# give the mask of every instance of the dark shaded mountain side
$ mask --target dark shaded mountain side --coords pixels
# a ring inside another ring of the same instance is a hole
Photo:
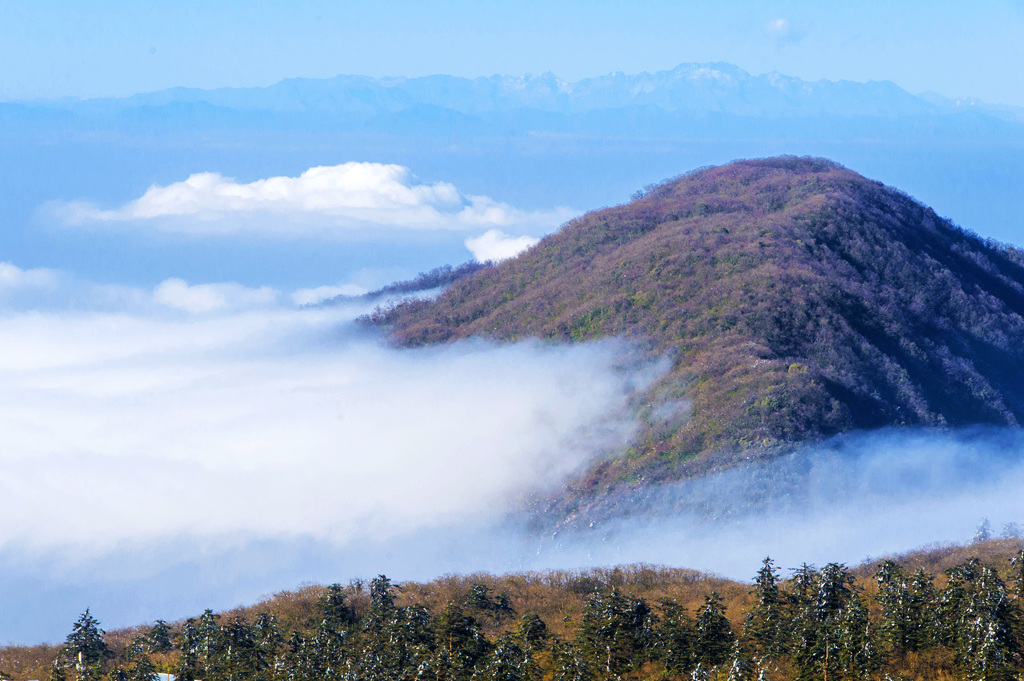
[[[574,489],[586,497],[609,488],[676,479],[732,461],[845,431],[895,425],[1020,424],[1024,413],[1024,253],[961,229],[904,194],[826,160],[784,157],[703,169],[650,188],[631,203],[585,214],[516,258],[458,280],[436,300],[410,302],[376,314],[374,321],[391,325],[396,342],[413,346],[479,335],[505,342],[528,337],[577,342],[611,336],[630,338],[652,353],[672,356],[673,368],[643,398],[637,410],[647,425],[636,445],[617,459],[597,464]]]

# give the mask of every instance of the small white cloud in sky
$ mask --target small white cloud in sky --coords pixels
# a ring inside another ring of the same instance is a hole
[[[51,288],[57,284],[57,275],[53,270],[45,269],[32,269],[26,270],[18,267],[8,262],[0,262],[0,293],[11,290],[35,288]]]
[[[466,239],[465,244],[478,262],[499,261],[514,257],[539,242],[537,238],[526,236],[512,237],[497,229],[492,229],[477,237]]]
[[[354,284],[341,284],[343,285],[331,286],[326,285],[313,288],[301,289],[294,291],[291,296],[292,302],[300,306],[314,305],[321,302],[341,296],[358,296],[367,292],[367,288]]]
[[[777,47],[781,47],[785,45],[791,45],[800,43],[806,36],[809,28],[805,25],[796,26],[789,20],[785,18],[774,18],[765,25],[766,34],[776,43]]]
[[[250,288],[234,283],[223,283],[190,285],[182,279],[172,278],[164,281],[155,288],[153,298],[157,304],[195,314],[223,311],[227,309],[269,306],[277,301],[278,293],[269,287]]]
[[[351,162],[338,165],[312,167],[296,177],[276,176],[244,184],[214,172],[201,172],[168,186],[152,185],[142,196],[114,209],[104,209],[87,202],[61,202],[49,204],[45,209],[69,225],[105,223],[153,223],[161,230],[197,234],[255,233],[264,235],[337,237],[361,228],[383,227],[428,230],[468,230],[483,227],[526,227],[546,233],[572,216],[573,212],[563,207],[545,211],[524,211],[485,196],[464,195],[451,182],[421,183],[408,168],[399,165],[362,162]]]

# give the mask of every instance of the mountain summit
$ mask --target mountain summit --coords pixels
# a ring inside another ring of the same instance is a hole
[[[647,426],[636,445],[617,460],[601,463],[587,475],[588,489],[673,480],[743,457],[851,430],[911,425],[1021,424],[1024,415],[1024,252],[980,237],[953,224],[902,193],[824,159],[780,157],[697,170],[638,193],[631,203],[582,215],[520,256],[457,281],[436,300],[407,303],[381,315],[398,342],[413,345],[479,336],[505,341],[531,337],[574,342],[619,335],[672,359],[672,368],[650,391],[639,411]]]

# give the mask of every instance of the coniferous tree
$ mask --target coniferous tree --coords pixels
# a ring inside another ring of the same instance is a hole
[[[296,632],[289,640],[282,662],[282,675],[285,681],[319,681],[342,678],[349,661],[343,646],[339,644],[334,632],[327,630],[321,625],[312,636],[304,636]]]
[[[660,605],[661,615],[657,631],[657,639],[658,655],[669,674],[679,675],[691,672],[696,664],[696,644],[695,623],[682,606],[675,601],[662,601]]]
[[[644,600],[627,597],[613,587],[597,591],[585,601],[581,624],[578,634],[578,642],[594,669],[602,670],[604,674],[617,675],[642,664],[645,660],[645,655],[654,639],[655,617]]]
[[[531,652],[540,647],[549,635],[548,628],[545,622],[535,613],[528,613],[521,618],[516,630],[516,635],[526,650]]]
[[[127,671],[127,681],[158,681],[156,669],[149,657],[145,652],[143,652],[134,657],[132,666]]]
[[[98,676],[100,672],[100,666],[111,654],[103,638],[105,632],[99,628],[99,622],[90,613],[88,608],[74,624],[72,631],[66,638],[65,647],[73,661],[79,675],[85,677]]]
[[[475,666],[488,652],[489,646],[476,619],[465,613],[457,603],[449,603],[436,620],[434,628],[437,646],[444,649],[451,664],[450,679],[468,679],[472,674]]]
[[[148,646],[153,652],[162,653],[167,652],[173,649],[173,645],[171,639],[171,630],[168,624],[163,620],[158,620],[150,630],[147,636]]]
[[[910,582],[902,568],[891,560],[885,560],[874,575],[878,588],[876,599],[882,608],[882,616],[880,630],[882,636],[890,651],[897,655],[903,655],[915,649],[917,622],[913,612]]]
[[[222,633],[218,621],[221,616],[207,609],[195,624],[195,631],[197,638],[197,647],[199,666],[204,681],[220,681],[224,676],[221,657],[222,649]]]
[[[595,677],[594,671],[579,646],[568,642],[556,641],[552,649],[553,664],[554,670],[553,677],[554,681],[593,681]]]
[[[450,657],[446,648],[442,647],[437,647],[433,652],[419,660],[416,671],[415,678],[422,681],[443,681],[450,678],[452,673],[452,662]]]
[[[362,627],[361,646],[356,656],[358,664],[358,674],[368,681],[397,681],[414,677],[421,664],[433,654],[433,634],[429,612],[422,606],[400,608],[395,604],[390,580],[382,574],[371,583],[371,598],[370,607]]]
[[[742,650],[738,639],[734,644],[730,656],[730,661],[729,669],[726,681],[752,681],[753,677],[753,666]]]
[[[728,660],[729,653],[735,641],[735,637],[732,631],[731,624],[726,616],[721,597],[717,592],[713,591],[706,598],[704,603],[697,611],[694,628],[696,649],[699,658],[705,665],[716,666]]]
[[[812,565],[805,563],[794,571],[789,581],[789,587],[788,598],[797,610],[804,608],[812,604],[816,596],[816,586],[818,575],[816,568]]]
[[[780,590],[778,583],[777,570],[769,557],[765,559],[755,579],[754,589],[755,603],[746,616],[744,624],[744,634],[751,643],[755,654],[766,661],[779,659],[787,651],[787,628],[789,613],[788,602]]]
[[[805,565],[798,571],[792,596],[796,610],[792,624],[794,632],[793,659],[799,679],[855,679],[866,678],[877,668],[878,658],[866,607],[854,587],[854,579],[844,564],[830,563],[817,572]]]
[[[717,675],[717,671],[715,668],[706,666],[705,663],[701,662],[693,669],[690,675],[691,681],[711,681]]]
[[[1020,523],[1014,522],[1013,521],[1004,523],[1001,533],[1001,538],[1020,538],[1024,537],[1024,530]]]
[[[65,667],[64,660],[58,655],[54,660],[54,661],[50,668],[49,681],[67,681],[67,673]]]
[[[178,637],[178,645],[180,652],[178,664],[175,670],[176,681],[194,681],[201,676],[201,642],[195,618],[190,618],[185,621]]]
[[[876,647],[872,628],[867,609],[859,595],[854,593],[844,607],[839,622],[839,658],[842,671],[842,678],[853,679],[870,679],[880,666],[881,657]]]
[[[1022,549],[1014,557],[1010,559],[1013,591],[1014,595],[1018,602],[1024,604],[1024,549]]]
[[[211,674],[215,679],[220,678],[227,680],[251,681],[258,668],[258,663],[255,639],[252,628],[242,616],[236,616],[221,629],[220,636],[220,644],[215,667],[218,676]]]
[[[465,608],[493,623],[501,623],[514,616],[515,612],[510,603],[507,594],[492,596],[490,588],[482,584],[474,584],[470,589],[469,593],[463,602]]]
[[[976,543],[986,541],[990,539],[992,535],[991,525],[989,519],[983,517],[976,530],[973,540]]]
[[[324,612],[324,621],[328,627],[339,630],[350,626],[356,623],[358,619],[354,611],[348,604],[343,588],[340,584],[330,584],[322,600]]]
[[[539,681],[594,681],[672,679],[835,681],[877,679],[909,673],[909,678],[933,678],[942,674],[965,681],[1011,681],[1022,672],[1022,628],[1019,591],[1024,584],[1024,551],[1011,558],[1007,582],[992,568],[973,558],[947,572],[946,586],[938,592],[930,575],[919,569],[912,575],[894,561],[881,562],[875,574],[877,609],[870,612],[858,584],[843,564],[828,564],[819,571],[805,564],[782,586],[770,559],[765,559],[748,595],[751,604],[743,620],[744,637],[736,641],[721,597],[712,591],[693,618],[676,601],[660,601],[656,618],[644,600],[607,587],[591,594],[583,603],[583,615],[571,641],[560,641],[534,612],[524,616],[514,628],[482,624],[477,615],[502,610],[502,599],[485,587],[470,589],[470,596],[450,603],[435,616],[422,605],[398,606],[390,580],[382,576],[372,583],[367,615],[358,619],[339,586],[327,588],[316,616],[302,618],[286,644],[276,617],[264,611],[250,621],[240,616],[221,623],[211,610],[182,624],[174,643],[178,681]],[[118,651],[113,669],[104,668],[111,656],[98,623],[86,610],[63,646],[50,674],[50,681],[154,681],[156,669],[149,655],[161,641],[170,645],[170,628],[162,621]],[[505,632],[488,639],[490,627]],[[72,671],[81,657],[81,670]]]
[[[506,635],[499,638],[490,654],[486,658],[472,677],[473,681],[530,681],[539,678],[539,672],[529,653],[518,645],[514,637]]]
[[[882,609],[879,631],[884,646],[889,653],[899,656],[924,649],[934,642],[932,621],[935,607],[935,594],[931,577],[919,569],[912,578],[907,576],[903,569],[893,561],[887,559],[874,574],[878,589],[876,599]]]
[[[1013,634],[1016,626],[1016,617],[1009,600],[1005,584],[993,569],[972,558],[961,565],[947,571],[948,582],[940,597],[944,642],[952,648],[960,675],[972,681],[999,681],[1013,677],[1013,657],[1017,650],[1017,643]]]

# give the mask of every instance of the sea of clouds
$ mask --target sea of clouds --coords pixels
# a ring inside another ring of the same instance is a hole
[[[528,522],[517,510],[602,456],[622,450],[636,428],[629,401],[666,367],[617,342],[560,346],[538,342],[497,345],[478,340],[416,350],[391,347],[382,333],[355,321],[381,302],[353,296],[314,306],[322,293],[167,280],[150,289],[91,286],[47,270],[22,270],[9,264],[0,267],[6,297],[0,323],[0,506],[0,580],[6,585],[0,628],[3,641],[59,640],[77,615],[88,606],[110,627],[234,606],[307,581],[329,582],[386,573],[397,579],[428,579],[447,572],[502,571],[649,562],[679,565],[747,579],[767,554],[789,568],[804,562],[855,561],[936,542],[969,540],[983,516],[994,526],[1024,520],[1023,438],[1016,431],[884,432],[838,440],[779,459],[623,498],[621,514],[575,529]]]
[[[356,297],[316,307],[316,291],[284,292],[229,283],[192,285],[174,278],[147,290],[84,285],[48,271],[22,270],[9,264],[0,269],[8,299],[0,319],[0,470],[0,576],[8,585],[42,579],[20,597],[38,596],[30,617],[0,614],[0,638],[53,637],[53,615],[71,605],[51,596],[71,583],[85,584],[70,599],[76,608],[88,607],[99,583],[116,573],[126,588],[152,570],[152,556],[161,555],[160,565],[195,565],[221,588],[229,581],[217,566],[225,546],[246,552],[253,543],[303,541],[334,549],[362,541],[376,542],[464,523],[497,522],[525,497],[548,490],[602,452],[627,442],[633,427],[626,402],[638,383],[652,378],[618,342],[563,347],[533,342],[504,345],[473,341],[433,348],[396,349],[378,332],[353,321],[375,304]],[[156,600],[195,589],[195,579],[178,577],[153,590]],[[263,590],[288,584],[264,580],[265,562],[253,559],[250,574]],[[324,573],[302,574],[302,552],[287,577],[295,583]],[[124,604],[107,610],[114,623],[125,624]],[[34,617],[49,624],[29,625]],[[117,555],[116,571],[107,561]]]

